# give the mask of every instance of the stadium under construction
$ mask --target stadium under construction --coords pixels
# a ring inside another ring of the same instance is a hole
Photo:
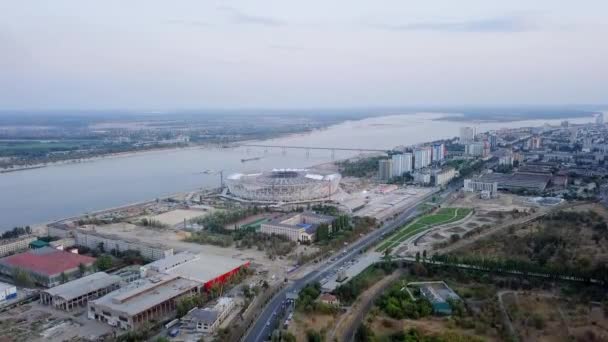
[[[339,173],[308,169],[273,169],[272,171],[256,173],[238,173],[228,176],[225,182],[230,196],[235,199],[258,203],[298,203],[315,201],[328,199],[338,191],[341,178]]]

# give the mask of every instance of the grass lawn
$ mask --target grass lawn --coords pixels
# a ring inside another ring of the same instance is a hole
[[[426,215],[401,228],[395,233],[392,235],[377,248],[375,251],[382,252],[391,247],[395,247],[407,239],[425,230],[437,225],[455,222],[461,220],[467,216],[472,210],[468,208],[441,208],[435,213]]]

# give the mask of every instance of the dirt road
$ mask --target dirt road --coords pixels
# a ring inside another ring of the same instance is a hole
[[[373,306],[376,299],[403,274],[404,270],[403,269],[399,269],[389,276],[384,278],[362,293],[351,307],[340,317],[335,326],[328,334],[327,341],[334,341],[335,338],[339,341],[351,341],[359,325]]]

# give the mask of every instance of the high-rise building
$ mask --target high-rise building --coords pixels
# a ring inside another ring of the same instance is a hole
[[[393,163],[392,176],[395,177],[401,176],[407,172],[411,172],[413,167],[412,163],[413,157],[412,153],[405,153],[401,154],[396,154],[392,156],[392,165]]]
[[[444,160],[445,158],[445,146],[442,142],[441,144],[436,144],[432,146],[432,161],[435,162],[440,162]]]
[[[415,169],[419,169],[424,168],[430,165],[432,161],[432,148],[429,146],[424,146],[422,147],[416,148],[414,151],[414,161]]]
[[[485,148],[485,144],[482,142],[473,142],[475,143],[470,143],[465,145],[465,153],[466,155],[475,156],[483,156],[484,154]]]
[[[459,140],[460,144],[465,144],[472,143],[475,139],[475,137],[476,131],[474,127],[461,127],[460,130],[460,136]]]
[[[497,136],[495,134],[491,134],[488,136],[488,140],[490,144],[490,147],[493,151],[497,146]]]
[[[604,114],[603,112],[601,113],[596,114],[595,119],[596,126],[597,125],[603,125],[604,123]]]
[[[528,141],[528,148],[531,149],[540,149],[541,145],[541,137],[539,136],[532,136]]]
[[[379,160],[379,172],[378,176],[380,180],[387,181],[392,177],[393,173],[393,161],[390,159],[381,159],[383,160]]]

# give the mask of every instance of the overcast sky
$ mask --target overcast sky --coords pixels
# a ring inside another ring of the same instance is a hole
[[[332,106],[455,105],[606,103],[608,90],[608,0],[517,0],[501,1],[479,0],[347,0],[343,1],[321,0],[293,1],[276,0],[222,1],[88,0],[0,0],[0,109],[106,109],[119,108],[155,110],[189,108],[293,107],[302,108]]]

